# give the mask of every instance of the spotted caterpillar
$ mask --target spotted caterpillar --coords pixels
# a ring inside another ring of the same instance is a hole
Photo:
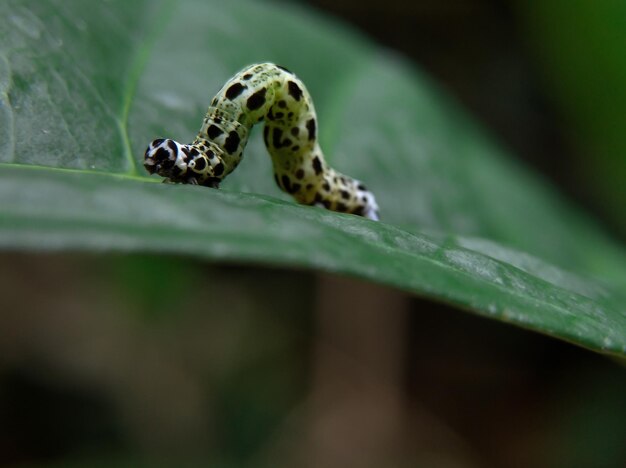
[[[145,153],[144,166],[150,174],[156,173],[170,182],[194,184],[217,188],[222,180],[239,165],[252,126],[265,119],[264,141],[272,160],[276,184],[284,191],[292,195],[301,204],[322,206],[330,210],[358,215],[378,220],[378,207],[373,194],[359,181],[339,173],[326,163],[317,138],[317,120],[311,97],[302,82],[288,70],[272,63],[261,63],[246,67],[229,80],[212,100],[200,130],[192,144],[182,144],[170,139],[157,139],[151,142]]]

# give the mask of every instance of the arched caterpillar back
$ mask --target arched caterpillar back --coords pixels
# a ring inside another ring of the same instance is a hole
[[[227,82],[212,100],[197,137],[191,144],[182,144],[170,139],[157,139],[150,144],[145,154],[144,166],[151,174],[156,173],[172,182],[202,185],[217,188],[221,180],[234,170],[241,160],[251,126],[265,119],[264,141],[273,162],[275,181],[282,190],[292,195],[299,203],[322,206],[335,211],[360,215],[374,220],[378,220],[378,207],[373,194],[359,181],[337,172],[326,163],[317,138],[318,124],[311,97],[303,83],[287,69],[271,63],[262,63],[246,67]]]

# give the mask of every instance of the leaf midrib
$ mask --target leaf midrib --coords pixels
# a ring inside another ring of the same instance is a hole
[[[133,58],[130,63],[128,75],[123,87],[121,115],[117,120],[118,128],[123,145],[124,151],[124,156],[127,161],[129,168],[125,175],[139,177],[136,160],[133,156],[128,127],[129,117],[132,104],[135,97],[139,81],[153,50],[155,45],[160,37],[159,33],[166,30],[165,26],[174,15],[172,14],[177,4],[174,0],[164,0],[164,2],[159,8],[160,10],[155,19],[150,21],[150,26],[147,30],[145,40],[141,41],[139,46]]]

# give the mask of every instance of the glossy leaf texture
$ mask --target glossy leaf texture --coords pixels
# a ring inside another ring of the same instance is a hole
[[[240,0],[229,2],[197,0],[84,2],[77,0],[8,1],[0,4],[0,246],[5,249],[113,251],[175,253],[218,261],[247,262],[309,268],[352,275],[443,301],[474,312],[564,339],[599,351],[626,356],[626,262],[623,249],[556,192],[491,141],[490,137],[428,78],[389,51],[376,47],[345,27],[292,4]],[[161,184],[143,172],[141,158],[147,142],[160,135],[190,142],[198,128],[209,100],[225,80],[244,65],[261,61],[274,61],[296,72],[312,93],[319,117],[321,143],[332,166],[366,182],[376,194],[382,213],[382,223],[295,204],[274,186],[269,159],[256,128],[241,165],[218,190]]]

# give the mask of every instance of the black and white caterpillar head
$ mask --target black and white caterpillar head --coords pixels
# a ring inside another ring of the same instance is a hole
[[[192,144],[182,144],[170,139],[157,139],[152,141],[145,152],[144,161],[144,166],[150,174],[157,174],[170,182],[195,184],[218,188],[224,172],[224,165],[220,158],[214,152],[207,148],[199,148]]]

